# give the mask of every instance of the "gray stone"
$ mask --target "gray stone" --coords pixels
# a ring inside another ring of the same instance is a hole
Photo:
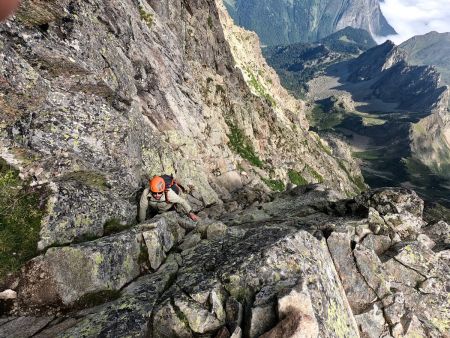
[[[237,327],[232,334],[230,338],[242,338],[242,329],[239,327]]]
[[[119,299],[102,306],[93,313],[86,316],[78,323],[71,328],[63,332],[57,337],[96,337],[100,336],[110,337],[135,336],[145,336],[148,332],[148,323],[154,307],[161,293],[167,288],[174,277],[178,269],[178,265],[173,256],[169,256],[166,263],[155,273],[144,276],[139,278],[124,289]],[[180,333],[188,331],[182,331],[182,324],[174,321],[172,328],[174,333],[177,329],[177,323],[180,325]],[[188,334],[184,337],[190,337]]]
[[[385,215],[392,214],[399,214],[408,213],[414,216],[421,218],[423,215],[424,202],[418,197],[417,193],[411,190],[403,188],[382,188],[378,189],[374,189],[366,192],[356,197],[356,201],[368,208],[372,207],[384,218]]]
[[[38,257],[30,262],[23,270],[18,292],[18,300],[21,307],[29,307],[61,304],[66,306],[71,304],[83,296],[92,293],[108,290],[118,290],[138,276],[140,272],[139,262],[140,250],[139,235],[134,231],[129,231],[82,244],[65,247],[50,248],[45,255]]]
[[[220,222],[214,222],[207,227],[206,234],[207,239],[212,239],[219,238],[224,236],[227,230],[227,226],[224,223]]]
[[[186,322],[180,319],[179,316],[174,308],[169,301],[160,305],[159,309],[155,312],[154,321],[161,325],[153,325],[153,337],[157,338],[172,337],[189,338],[193,337],[192,331],[189,327]]]
[[[179,246],[179,247],[182,251],[195,247],[201,240],[201,235],[202,234],[198,233],[191,232],[185,237],[183,241]]]
[[[427,335],[421,323],[418,318],[414,315],[413,315],[406,327],[405,330],[405,337],[426,337]]]
[[[181,311],[186,319],[192,331],[196,333],[205,333],[217,330],[220,327],[225,324],[225,321],[220,321],[217,317],[213,315],[208,311],[200,306],[195,302],[186,297],[180,297],[175,300],[174,305]]]
[[[265,337],[293,337],[316,338],[319,334],[319,326],[312,307],[311,298],[305,282],[283,295],[280,295],[278,301],[278,314],[280,322],[277,326],[263,336]]]
[[[383,332],[385,332],[387,324],[385,321],[382,310],[375,304],[371,310],[365,313],[355,316],[356,321],[357,321],[360,333],[362,338],[378,338],[382,336]]]
[[[417,240],[420,244],[429,249],[433,249],[436,244],[431,238],[424,234],[420,234],[417,238]]]
[[[369,207],[369,211],[368,218],[369,226],[372,231],[374,234],[378,234],[383,231],[384,233],[387,226],[384,220],[380,215],[377,210],[376,211],[373,207]]]
[[[243,307],[241,303],[237,301],[234,297],[228,297],[227,301],[226,302],[226,325],[232,329],[232,331],[236,328],[241,326],[243,318]]]
[[[16,338],[31,337],[45,327],[49,323],[55,318],[53,317],[21,317],[8,322],[0,327],[0,337],[5,338]]]
[[[424,228],[423,229],[423,230],[433,241],[437,243],[450,244],[450,225],[444,221],[440,221]]]
[[[63,319],[56,319],[50,323],[49,324],[46,328],[35,335],[32,337],[41,338],[53,338],[57,336],[63,332],[69,329],[78,323],[81,319],[77,318],[65,318]]]
[[[14,291],[10,289],[6,290],[5,290],[1,292],[0,293],[0,300],[9,300],[17,298],[17,293]]]
[[[358,270],[363,277],[366,282],[374,292],[375,292],[379,299],[383,299],[390,294],[390,284],[389,277],[384,270],[383,265],[374,251],[366,249],[363,247],[358,245],[353,252]]]
[[[148,252],[149,259],[150,265],[153,269],[157,269],[162,263],[166,257],[165,253],[170,250],[173,245],[174,241],[174,237],[168,228],[166,223],[164,223],[152,230],[146,231],[142,233]]]
[[[397,293],[393,295],[386,298],[382,300],[384,305],[384,310],[385,316],[390,326],[394,326],[400,322],[402,318],[405,314],[405,299],[403,293]]]
[[[337,331],[341,334],[351,336],[357,335],[357,327],[346,299],[336,295],[343,295],[339,280],[331,260],[324,240],[320,241],[306,232],[283,226],[255,226],[235,231],[228,231],[225,237],[220,239],[200,242],[196,247],[183,252],[183,265],[180,269],[174,285],[166,291],[160,300],[161,304],[156,311],[152,325],[156,328],[168,326],[174,317],[169,315],[171,304],[175,304],[194,332],[202,331],[208,334],[226,322],[219,322],[211,308],[211,292],[221,284],[230,296],[246,304],[252,312],[251,317],[247,317],[247,328],[254,330],[252,334],[262,334],[277,324],[276,305],[277,295],[295,287],[296,281],[302,277],[310,283],[309,291],[314,311],[314,317],[320,315],[324,320],[318,322],[320,331],[331,337]],[[265,321],[260,318],[273,318],[272,327],[266,325]],[[259,331],[258,324],[264,324],[264,328]],[[344,320],[345,326],[340,325]]]
[[[392,244],[392,243],[391,239],[387,236],[380,235],[368,234],[364,239],[361,244],[368,249],[372,250],[379,256],[389,249]]]
[[[355,263],[351,249],[350,237],[346,234],[340,233],[332,233],[327,242],[334,264],[338,273],[353,312],[353,313],[358,314],[363,313],[369,304],[370,304],[375,300],[377,296],[372,289],[368,286],[366,282],[359,272]]]
[[[277,317],[275,309],[275,304],[265,304],[267,305],[262,305],[251,309],[249,321],[249,327],[248,336],[251,338],[259,337],[260,336],[274,326],[277,322]]]

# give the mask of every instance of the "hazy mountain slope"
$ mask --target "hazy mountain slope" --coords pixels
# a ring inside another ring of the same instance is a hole
[[[347,27],[320,40],[316,43],[301,43],[263,48],[263,53],[271,66],[280,74],[283,85],[296,95],[301,96],[306,92],[307,88],[306,83],[329,67],[332,64],[356,57],[364,51],[376,45],[376,43],[372,38],[368,32],[364,30]]]
[[[405,53],[391,42],[388,41],[383,44],[375,47],[369,50],[356,59],[349,62],[348,68],[350,72],[348,79],[352,82],[357,82],[372,81],[371,88],[374,96],[386,102],[393,102],[397,103],[397,108],[417,112],[421,112],[425,115],[431,113],[435,106],[439,106],[444,92],[448,89],[440,85],[439,80],[439,75],[435,68],[428,66],[411,66],[405,60]]]
[[[300,42],[313,42],[348,26],[363,29],[374,35],[383,35],[396,34],[381,13],[378,0],[277,0],[240,0],[232,1],[225,1],[230,14],[237,24],[257,33],[264,45],[276,45]]]
[[[409,64],[416,65],[434,65],[442,76],[443,84],[450,85],[450,33],[444,33],[430,32],[424,35],[416,36],[404,42],[399,46],[406,54],[406,59]]]
[[[320,129],[339,129],[353,145],[357,155],[365,161],[364,172],[369,184],[376,186],[399,185],[414,187],[431,200],[438,199],[450,204],[448,184],[448,166],[450,162],[449,123],[448,101],[449,93],[448,87],[441,85],[439,81],[440,75],[433,66],[421,66],[409,65],[406,61],[405,51],[388,41],[365,52],[355,59],[329,67],[326,73],[308,83],[309,95],[319,105],[313,112],[313,125]]]

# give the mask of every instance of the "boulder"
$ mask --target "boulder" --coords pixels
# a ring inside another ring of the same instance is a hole
[[[169,287],[178,269],[178,265],[174,256],[169,256],[166,261],[157,272],[140,277],[125,288],[122,292],[120,298],[114,301],[101,306],[95,310],[95,312],[88,315],[81,313],[77,317],[85,317],[75,325],[61,333],[58,337],[96,337],[100,336],[111,337],[136,336],[145,336],[148,332],[148,323],[152,314],[152,311],[159,297],[163,292],[165,288]],[[176,331],[177,324],[174,321],[173,325],[165,329],[171,328]]]
[[[261,338],[275,338],[280,337],[303,338],[316,338],[319,334],[319,326],[315,316],[311,302],[311,298],[307,289],[306,282],[298,285],[288,293],[284,295],[279,295],[278,304],[278,314],[281,321],[272,329],[268,332],[261,336]]]
[[[392,238],[396,235],[403,239],[415,239],[419,233],[421,228],[425,223],[422,219],[424,206],[424,202],[418,196],[414,191],[403,188],[381,188],[368,191],[360,195],[355,198],[356,202],[368,209],[369,224],[372,230],[376,234],[388,235]]]
[[[38,317],[24,316],[7,321],[5,324],[0,323],[0,337],[9,338],[17,338],[30,337],[34,335],[40,331],[50,323],[54,318],[53,316]]]
[[[179,327],[179,334],[210,334],[227,324],[232,336],[240,326],[241,318],[241,303],[246,331],[244,335],[256,337],[273,328],[287,317],[288,306],[280,305],[286,315],[280,315],[276,309],[278,296],[287,298],[279,304],[287,304],[289,292],[296,288],[298,279],[306,280],[312,309],[307,314],[314,318],[318,316],[324,319],[317,322],[305,321],[313,332],[316,324],[325,337],[331,337],[337,332],[343,335],[358,336],[357,327],[330,257],[324,240],[320,241],[306,232],[280,225],[260,227],[256,226],[241,228],[235,227],[222,238],[213,240],[204,240],[195,247],[182,253],[183,264],[178,273],[174,285],[163,294],[155,311],[152,324],[154,337],[163,337],[168,334],[163,332],[163,327]],[[224,293],[216,298],[213,294],[219,292],[223,287]],[[292,297],[301,297],[303,291],[296,291],[300,296],[293,292]],[[227,314],[223,318],[223,310]]]
[[[155,222],[148,224],[144,224],[140,225],[140,228],[143,229],[142,235],[147,249],[149,262],[152,269],[156,269],[162,264],[166,257],[166,253],[173,247],[175,237],[169,227],[165,219],[161,217]],[[150,230],[146,230],[146,228],[151,228]]]
[[[383,333],[387,335],[389,331],[383,315],[383,311],[379,308],[377,304],[374,304],[373,308],[367,312],[355,316],[356,321],[358,325],[361,336],[361,338],[378,338],[383,336]]]
[[[334,264],[338,273],[351,307],[354,314],[359,314],[365,312],[368,306],[375,300],[377,296],[373,290],[367,283],[359,271],[352,253],[350,236],[343,233],[332,233],[327,240],[328,247],[330,251]]]
[[[45,306],[69,306],[84,296],[88,297],[100,292],[119,290],[125,285],[137,277],[140,273],[139,259],[141,252],[141,234],[134,231],[129,231],[82,244],[65,247],[49,248],[45,254],[34,259],[28,263],[22,271],[18,292],[18,301],[21,308],[28,309]]]

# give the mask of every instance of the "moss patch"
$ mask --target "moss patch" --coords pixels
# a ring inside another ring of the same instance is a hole
[[[245,71],[247,74],[249,78],[249,85],[254,88],[258,95],[266,99],[272,107],[276,107],[276,102],[272,96],[268,93],[267,92],[264,86],[259,82],[257,78],[253,73],[252,71],[247,68]]]
[[[117,290],[104,290],[99,292],[89,293],[84,295],[77,300],[74,305],[74,309],[81,309],[88,308],[103,304],[105,303],[119,298],[121,292]]]
[[[146,11],[145,10],[142,6],[139,6],[139,12],[141,19],[145,22],[149,29],[152,27],[154,18],[153,19],[153,14],[150,13]]]
[[[82,183],[88,186],[102,190],[110,188],[104,175],[100,173],[87,171],[78,171],[70,173],[64,175],[62,179],[69,181],[77,181]]]
[[[25,262],[37,255],[37,242],[38,244],[41,221],[44,215],[44,211],[45,199],[48,193],[43,189],[37,189],[29,187],[27,183],[22,181],[19,177],[18,172],[8,165],[4,160],[0,158],[0,281],[9,273],[17,271]]]
[[[214,27],[212,18],[210,15],[207,20],[207,23],[210,29],[212,29]]]
[[[291,182],[296,185],[300,185],[299,186],[308,184],[308,181],[297,171],[293,170],[289,170],[288,172],[288,176]]]
[[[119,221],[120,220],[115,219],[111,219],[106,222],[105,223],[103,227],[104,231],[104,236],[107,236],[112,234],[117,233],[130,228],[133,225],[124,224]]]
[[[318,173],[318,172],[308,165],[306,165],[306,167],[309,173],[316,179],[318,183],[322,183],[324,180],[323,176]]]
[[[149,257],[148,250],[145,244],[142,244],[140,247],[140,251],[138,259],[138,264],[140,265],[144,265],[148,266],[149,261]]]
[[[285,184],[280,180],[274,180],[270,179],[262,178],[263,181],[271,190],[276,191],[284,191],[285,189]]]
[[[353,156],[363,160],[376,160],[383,157],[383,152],[378,150],[366,150],[368,151],[356,152],[352,152]]]
[[[231,149],[237,153],[243,158],[249,161],[253,165],[262,169],[263,165],[263,161],[259,157],[249,139],[245,135],[243,131],[228,121],[228,125],[230,129],[230,134],[227,135],[229,139],[229,145]]]
[[[307,112],[306,116],[311,126],[315,127],[319,130],[328,130],[332,129],[341,123],[345,117],[345,112],[341,111],[337,111],[332,109],[326,110],[322,105],[317,104],[308,112]]]
[[[345,165],[342,160],[338,160],[338,163],[341,169],[345,170],[344,171],[347,175],[350,181],[355,184],[360,191],[365,191],[367,188],[364,182],[364,179],[360,176],[355,176],[357,177],[352,176]]]

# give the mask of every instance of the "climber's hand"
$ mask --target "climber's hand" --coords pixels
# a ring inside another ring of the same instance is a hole
[[[199,217],[192,212],[191,211],[188,215],[188,217],[192,220],[196,222],[199,220]]]

